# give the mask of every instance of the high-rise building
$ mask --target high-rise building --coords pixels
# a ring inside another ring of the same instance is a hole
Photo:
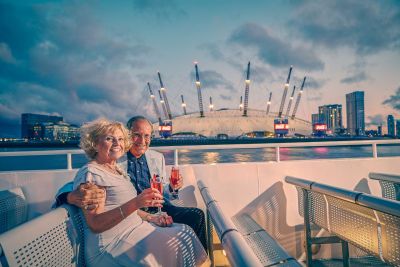
[[[21,137],[24,138],[30,138],[28,139],[37,138],[41,138],[42,136],[42,132],[37,132],[42,129],[41,128],[40,124],[45,123],[58,123],[63,121],[63,117],[59,116],[53,116],[38,114],[27,113],[23,113],[21,116]]]
[[[311,120],[313,125],[316,124],[324,123],[324,120],[323,115],[322,115],[318,113],[314,114],[311,114]]]
[[[388,136],[395,137],[395,124],[393,115],[388,115],[387,120]]]
[[[365,131],[365,121],[364,98],[364,91],[355,91],[346,95],[346,104],[347,126],[347,130],[350,135],[364,135]]]
[[[379,125],[377,128],[377,134],[378,136],[382,136],[382,125]]]
[[[327,105],[321,106],[317,109],[319,109],[319,114],[323,115],[323,121],[327,126],[327,130],[333,133],[338,133],[343,128],[342,117],[342,105],[340,104],[335,104],[331,105]]]

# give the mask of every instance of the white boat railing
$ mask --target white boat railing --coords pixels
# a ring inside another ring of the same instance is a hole
[[[275,161],[280,163],[280,148],[329,147],[352,146],[372,146],[372,153],[371,157],[378,158],[378,145],[400,145],[400,140],[395,140],[373,140],[351,141],[337,141],[315,142],[308,142],[268,143],[246,144],[232,144],[210,145],[194,145],[172,146],[167,146],[153,147],[154,150],[161,151],[174,151],[174,164],[179,166],[179,150],[214,150],[245,149],[268,148],[274,148],[276,152],[275,155]],[[84,151],[80,149],[70,149],[68,150],[54,150],[32,151],[0,152],[0,157],[36,156],[51,155],[67,155],[67,169],[72,170],[72,154],[84,154]]]

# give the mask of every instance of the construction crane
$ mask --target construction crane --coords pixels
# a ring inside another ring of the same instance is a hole
[[[245,82],[245,94],[244,103],[243,116],[247,117],[248,103],[249,94],[250,78],[250,62],[248,62],[247,73],[247,74]]]
[[[204,117],[203,105],[202,100],[201,88],[201,84],[200,82],[198,69],[197,62],[195,62],[195,68],[196,78],[196,82],[195,82],[197,90],[198,96],[199,107],[200,113],[200,117]]]
[[[293,100],[296,86],[294,86],[291,94],[287,109],[285,117],[288,117],[289,115],[290,110]]]
[[[160,72],[158,72],[158,78],[159,78],[161,94],[162,94],[165,103],[167,114],[168,114],[167,119],[172,120],[172,116],[170,108],[167,97],[166,92],[166,90],[163,84],[161,77]]]
[[[212,111],[214,110],[214,106],[212,102],[212,98],[210,95],[210,101],[209,110]]]
[[[181,96],[181,100],[182,102],[181,107],[182,105],[184,115],[187,115],[186,108],[186,103],[184,102],[184,98],[182,94]]]
[[[286,83],[285,82],[284,90],[282,98],[278,115],[279,118],[281,118],[284,106],[286,99],[287,91],[289,86],[290,78],[293,66],[290,66],[289,72]]]
[[[239,110],[242,111],[243,107],[243,100],[241,95],[240,98]]]
[[[154,95],[149,82],[147,82],[148,87],[150,95],[150,97],[152,101],[155,112],[159,122],[159,125],[163,124],[162,123],[162,121],[160,113],[156,102],[155,95]]]
[[[269,99],[267,103],[267,108],[266,115],[268,115],[270,110],[271,100],[272,96],[272,92],[270,92]]]
[[[306,77],[304,77],[299,93],[298,93],[295,105],[293,111],[291,118],[292,120],[294,119],[300,102],[302,93],[303,93],[304,85],[305,85]]]
[[[169,118],[168,115],[166,107],[165,102],[162,95],[160,90],[158,90],[160,99],[160,103],[162,107],[164,114],[165,118],[167,119]]]

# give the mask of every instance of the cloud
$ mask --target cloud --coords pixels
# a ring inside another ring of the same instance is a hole
[[[211,70],[207,70],[201,71],[199,69],[199,74],[201,83],[202,85],[202,89],[217,89],[218,87],[222,87],[227,90],[231,91],[235,90],[232,83],[224,78],[223,75],[215,71]],[[190,75],[190,79],[195,82],[195,73],[193,70]]]
[[[385,119],[383,116],[384,115],[377,114],[379,115],[368,116],[366,122],[366,126],[368,127],[372,126],[376,126],[385,125],[386,124]]]
[[[347,47],[354,49],[359,55],[372,54],[387,49],[399,50],[400,44],[400,6],[397,1],[380,1],[366,0],[364,1],[352,0],[328,1],[319,0],[315,1],[305,1],[296,7],[296,12],[292,13],[293,18],[288,23],[289,27],[295,35],[300,37],[305,41],[330,48]]]
[[[45,23],[44,18],[39,15],[39,9],[26,5],[18,5],[18,7],[10,3],[0,3],[0,28],[1,42],[6,44],[13,53],[14,57],[18,58],[22,57],[26,57],[29,52],[29,50],[35,43],[38,38],[40,38],[40,31]]]
[[[0,60],[4,61],[4,62],[12,64],[16,64],[17,62],[12,53],[10,49],[6,43],[0,43]]]
[[[247,67],[246,60],[248,61],[248,58],[244,59],[242,53],[239,51],[235,53],[228,54],[229,50],[225,49],[222,49],[219,44],[213,43],[206,43],[201,45],[197,46],[201,50],[205,51],[216,61],[223,61],[227,63],[235,69],[241,72],[245,73],[246,70],[243,69]]]
[[[263,62],[276,67],[287,67],[291,65],[302,69],[311,70],[324,70],[324,64],[311,49],[306,49],[308,48],[298,46],[296,47],[272,35],[269,30],[255,23],[248,23],[239,27],[233,31],[228,40],[228,43],[237,44],[244,47],[251,48],[255,50],[259,59]]]
[[[167,0],[169,1],[161,0],[148,0],[144,1],[140,0],[134,0],[132,1],[134,9],[146,14],[153,15],[157,18],[163,21],[163,22],[172,20],[174,18],[187,15],[187,12],[183,9],[173,0]]]
[[[235,55],[229,56],[224,54],[224,53],[218,44],[212,43],[208,43],[197,46],[202,50],[207,52],[214,60],[219,61],[223,61],[227,63],[235,69],[242,73],[242,77],[246,76],[247,69],[247,65],[246,61],[240,61],[238,58],[241,56]],[[253,82],[260,83],[264,82],[267,78],[271,80],[273,76],[270,70],[264,66],[259,64],[257,65],[253,62],[251,62],[251,68],[250,77]]]
[[[351,76],[349,76],[344,78],[340,81],[341,83],[350,84],[359,82],[367,80],[368,78],[364,71],[357,73]]]
[[[304,86],[304,90],[318,90],[322,89],[326,82],[326,80],[322,79],[317,79],[310,76],[306,76],[306,80]],[[294,77],[291,80],[291,86],[296,85],[296,91],[300,90],[304,78]]]
[[[214,60],[226,60],[226,56],[223,53],[218,45],[213,43],[206,43],[198,46],[199,49],[207,51],[211,56]]]
[[[0,124],[18,126],[9,122],[19,120],[20,114],[26,112],[48,114],[59,112],[67,122],[79,124],[84,121],[92,120],[99,116],[124,121],[134,113],[143,112],[143,97],[148,97],[148,92],[137,86],[135,81],[137,77],[133,73],[145,65],[145,57],[151,49],[147,46],[127,38],[127,36],[105,31],[101,26],[100,18],[95,16],[88,4],[80,4],[76,2],[63,5],[57,5],[49,4],[28,6],[4,4],[0,4],[0,30],[2,37],[0,45],[0,103],[1,107]]]
[[[307,101],[314,102],[320,102],[322,99],[322,95],[320,94],[316,94],[318,95],[312,95],[307,97]]]
[[[252,65],[251,68],[251,72],[250,77],[253,82],[258,83],[262,83],[267,79],[271,80],[272,78],[273,80],[271,72],[265,67],[263,66],[256,66]]]
[[[382,104],[391,106],[393,108],[397,110],[400,110],[400,86],[395,93],[395,94],[390,96],[388,99],[384,100]]]
[[[232,95],[230,95],[220,94],[219,97],[223,100],[229,101],[232,100]]]

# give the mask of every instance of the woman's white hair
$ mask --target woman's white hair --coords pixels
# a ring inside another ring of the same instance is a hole
[[[102,118],[86,123],[80,128],[80,146],[85,152],[89,159],[95,159],[97,155],[96,145],[98,144],[99,138],[111,132],[111,133],[117,130],[121,130],[123,134],[124,142],[124,148],[126,153],[130,148],[131,144],[131,140],[129,132],[123,124],[119,122],[115,121],[110,121],[104,118]]]

